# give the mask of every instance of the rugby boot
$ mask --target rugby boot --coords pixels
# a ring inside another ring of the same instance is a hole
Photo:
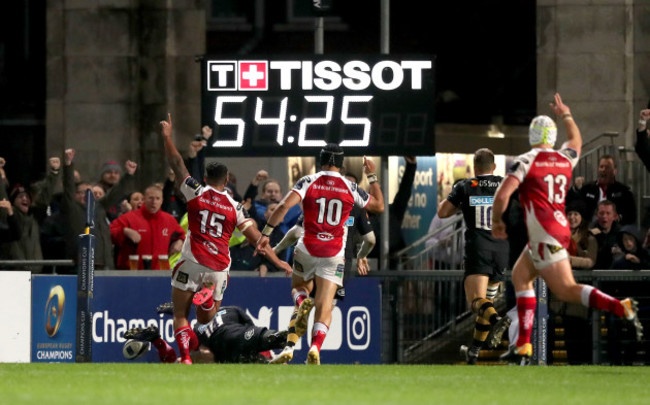
[[[508,350],[499,357],[500,359],[509,363],[524,366],[530,364],[530,360],[532,356],[532,344],[527,343],[522,346],[510,346]]]
[[[320,365],[320,354],[318,349],[316,346],[312,346],[309,351],[307,357],[307,364],[310,365]]]
[[[263,334],[263,339],[267,347],[271,349],[279,349],[283,348],[287,338],[288,332],[287,330],[281,331],[276,331],[268,330]]]
[[[132,339],[140,341],[151,342],[161,337],[158,327],[154,325],[152,325],[144,329],[138,327],[130,329],[124,333],[124,339]]]
[[[214,294],[215,284],[206,285],[198,292],[194,294],[193,301],[193,305],[199,306],[207,302],[213,298]]]
[[[461,355],[465,360],[468,365],[474,365],[477,363],[479,355],[480,348],[475,346],[469,347],[466,345],[461,345],[460,348],[460,353]]]
[[[292,360],[293,356],[293,347],[286,346],[281,353],[280,353],[274,358],[270,361],[269,360],[269,364],[286,364],[290,362]]]
[[[504,316],[499,319],[491,329],[486,340],[487,346],[488,348],[493,349],[497,347],[501,343],[503,335],[509,328],[512,322],[509,316]]]
[[[302,337],[306,333],[308,325],[308,321],[310,312],[315,304],[313,298],[305,298],[299,306],[298,311],[295,322],[295,330],[298,337]]]
[[[641,341],[643,337],[643,327],[639,319],[638,314],[638,302],[630,297],[625,299],[620,301],[620,302],[624,309],[624,314],[626,319],[632,323],[635,329],[636,339],[637,341]]]

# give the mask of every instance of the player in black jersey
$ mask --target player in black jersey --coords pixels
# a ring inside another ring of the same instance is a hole
[[[493,175],[496,166],[493,152],[485,147],[476,151],[474,155],[474,167],[475,177],[459,181],[453,188],[446,200],[443,200],[438,208],[438,217],[443,218],[449,217],[461,209],[466,224],[465,239],[464,272],[465,270],[464,285],[468,307],[477,315],[472,343],[470,347],[462,346],[461,351],[466,357],[468,364],[475,364],[480,350],[491,332],[490,341],[498,340],[509,325],[509,317],[501,318],[495,310],[493,303],[508,264],[509,246],[507,241],[493,238],[491,231],[491,219],[494,194],[504,178]]]
[[[225,363],[265,363],[270,359],[262,355],[262,353],[284,348],[287,331],[278,331],[256,326],[244,310],[235,306],[223,306],[216,311],[211,321],[206,324],[196,324],[194,328],[200,347],[193,347],[192,356],[193,362],[200,363],[210,362]],[[157,326],[153,325],[145,329],[133,328],[124,333],[124,338],[150,342],[158,350],[161,362],[173,362],[177,360],[175,351],[161,337]],[[170,302],[158,307],[158,313],[168,313],[172,307]]]

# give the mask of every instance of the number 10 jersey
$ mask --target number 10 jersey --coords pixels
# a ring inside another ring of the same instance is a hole
[[[315,257],[329,257],[344,256],[347,233],[345,222],[348,218],[352,209],[355,204],[364,209],[370,200],[370,196],[355,183],[349,181],[337,172],[323,171],[310,175],[301,178],[291,190],[300,196],[304,212],[303,233],[295,249],[302,250],[306,248],[306,252]]]
[[[508,174],[520,180],[519,195],[521,206],[524,211],[530,246],[537,244],[544,244],[566,248],[570,245],[570,229],[565,213],[565,203],[567,192],[571,182],[572,171],[578,160],[578,153],[573,149],[564,147],[559,150],[540,148],[535,148],[528,152],[517,157]]]
[[[491,234],[491,223],[492,207],[495,193],[503,179],[501,176],[489,175],[479,175],[478,177],[462,180],[456,183],[447,198],[454,206],[461,209],[466,226],[465,236],[466,250],[473,251],[477,249],[500,250],[507,249],[507,242],[495,239]]]

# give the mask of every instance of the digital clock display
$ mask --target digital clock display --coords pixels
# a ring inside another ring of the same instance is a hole
[[[325,144],[331,142],[339,144],[348,155],[390,156],[395,155],[435,155],[434,122],[435,91],[434,86],[434,57],[353,56],[300,55],[296,57],[249,57],[245,59],[204,57],[202,61],[202,123],[213,127],[213,134],[208,143],[207,155],[232,157],[241,156],[316,156]]]

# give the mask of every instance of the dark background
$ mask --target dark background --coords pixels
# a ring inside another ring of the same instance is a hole
[[[490,124],[496,119],[507,125],[526,125],[536,112],[536,35],[535,2],[516,0],[495,0],[448,2],[429,2],[410,0],[392,0],[390,14],[390,54],[436,54],[437,110],[437,123]],[[46,48],[45,1],[5,1],[0,16],[0,156],[21,159],[19,168],[8,164],[7,171],[11,181],[26,184],[43,176],[45,168],[45,108],[46,86],[45,56]],[[333,0],[332,15],[338,16],[347,29],[343,31],[326,31],[324,37],[324,53],[380,53],[380,0],[357,0],[349,1]],[[287,1],[266,1],[264,26],[254,47],[244,50],[252,54],[314,53],[314,33],[308,29],[300,31],[277,29],[291,24],[287,17]],[[238,32],[218,30],[210,26],[206,34],[208,54],[239,54],[255,33],[250,31]],[[209,4],[223,13],[240,15],[250,22],[254,20],[253,0],[208,0]],[[295,3],[297,13],[307,17],[310,11],[311,0]]]

